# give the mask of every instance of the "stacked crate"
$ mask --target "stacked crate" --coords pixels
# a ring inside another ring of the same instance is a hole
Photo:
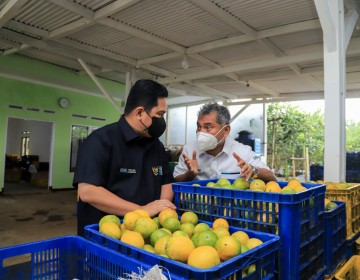
[[[300,279],[304,280],[315,279],[323,279],[325,275],[324,258],[324,226],[323,222],[325,189],[325,185],[317,184],[303,184],[308,190],[295,194],[284,194],[265,192],[259,192],[247,190],[237,190],[205,187],[208,182],[217,182],[217,179],[209,180],[177,183],[173,184],[174,199],[178,212],[193,211],[203,220],[212,220],[216,218],[224,218],[233,226],[280,235],[280,243],[277,266],[279,279]],[[287,182],[280,182],[280,187],[284,187]],[[201,186],[192,186],[198,184]]]
[[[324,212],[324,233],[325,231],[324,246],[325,253],[324,256],[324,262],[326,269],[325,274],[327,279],[332,279],[337,269],[341,267],[347,260],[346,255],[346,212],[345,203],[340,201],[332,201],[337,204],[337,207],[328,211]]]

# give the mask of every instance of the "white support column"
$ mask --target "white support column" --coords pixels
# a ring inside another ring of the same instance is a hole
[[[267,117],[268,119],[267,112],[267,105],[265,102],[265,98],[263,98],[263,104],[262,102],[263,110],[263,131],[261,139],[262,143],[263,153],[263,158],[264,162],[267,162],[267,144],[268,140],[267,129],[268,129],[267,122]]]
[[[337,182],[344,181],[346,176],[345,147],[346,143],[345,124],[346,77],[344,38],[344,5],[343,0],[315,0],[315,4],[323,31],[324,53],[324,87],[325,109],[325,134],[324,169],[324,180]],[[333,29],[329,33],[329,25]]]
[[[124,97],[125,103],[127,99],[131,88],[132,86],[131,77],[131,75],[132,77],[131,72],[126,72],[126,76],[124,77],[126,77],[125,90],[125,99]]]

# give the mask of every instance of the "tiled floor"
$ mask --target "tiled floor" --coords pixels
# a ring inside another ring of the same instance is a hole
[[[60,236],[76,234],[76,190],[64,190],[52,191],[45,189],[40,189],[23,182],[19,184],[6,184],[4,191],[0,196],[0,247],[10,246],[18,244],[47,239]]]

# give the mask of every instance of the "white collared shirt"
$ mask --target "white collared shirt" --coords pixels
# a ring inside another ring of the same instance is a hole
[[[240,168],[237,164],[237,160],[233,157],[233,152],[235,152],[245,161],[253,166],[263,168],[269,169],[266,164],[261,161],[261,157],[257,155],[252,151],[251,147],[238,142],[232,139],[226,138],[223,150],[215,157],[205,152],[200,152],[196,141],[184,145],[182,153],[186,155],[190,158],[192,158],[192,154],[195,149],[198,162],[199,174],[192,180],[204,180],[218,178],[222,177],[221,172],[229,173],[234,173],[241,172]],[[188,171],[188,169],[185,163],[182,154],[173,172],[174,178]]]

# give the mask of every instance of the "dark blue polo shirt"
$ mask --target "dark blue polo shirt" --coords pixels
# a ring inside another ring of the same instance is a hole
[[[122,115],[120,119],[117,123],[110,124],[94,131],[89,136],[81,145],[79,149],[73,183],[74,188],[81,182],[103,187],[125,200],[141,205],[146,204],[160,198],[161,190],[161,186],[173,182],[173,177],[169,168],[169,164],[164,147],[160,140],[156,138],[148,138],[139,136],[129,125]],[[78,235],[84,235],[83,228],[86,225],[98,223],[101,218],[107,214],[88,204],[80,200],[78,204]]]

